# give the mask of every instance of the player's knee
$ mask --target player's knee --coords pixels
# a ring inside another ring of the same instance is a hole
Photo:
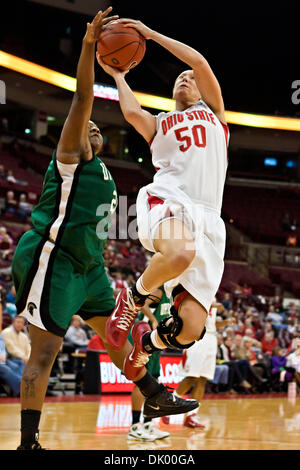
[[[184,341],[188,343],[190,343],[194,341],[198,341],[202,336],[204,329],[204,327],[202,326],[196,325],[198,326],[195,326],[191,329],[187,331],[185,331],[184,336]]]
[[[47,369],[52,366],[53,363],[57,354],[57,348],[53,346],[55,345],[49,344],[45,344],[41,349],[41,350],[35,359],[36,363],[37,362],[40,369]]]
[[[184,327],[182,332],[184,336],[184,340],[188,342],[197,341],[201,338],[204,330],[205,322],[199,320],[198,312],[196,312],[192,305],[185,305],[180,312],[180,316],[183,322]]]
[[[192,250],[183,250],[177,252],[171,253],[168,257],[168,262],[174,271],[175,272],[181,273],[189,267],[193,260],[196,253]]]

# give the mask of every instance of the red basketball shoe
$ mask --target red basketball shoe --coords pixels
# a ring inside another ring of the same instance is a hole
[[[109,345],[113,350],[121,350],[125,344],[131,327],[141,307],[141,306],[135,304],[130,288],[123,288],[118,295],[115,308],[111,315],[106,322],[106,338]]]
[[[130,353],[126,357],[124,363],[124,373],[127,379],[134,381],[141,371],[145,365],[149,360],[150,355],[146,353],[144,349],[143,350],[142,339],[146,332],[151,332],[151,329],[148,323],[143,321],[135,322],[131,333],[133,341],[133,348]]]
[[[197,419],[197,415],[195,414],[191,414],[186,417],[183,424],[185,427],[196,428],[205,429],[205,426],[200,424]]]

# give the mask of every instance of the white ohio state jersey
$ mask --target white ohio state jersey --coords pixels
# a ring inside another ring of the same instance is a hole
[[[156,133],[150,145],[153,164],[157,171],[154,177],[154,182],[158,182],[167,186],[177,186],[194,201],[221,212],[221,208],[228,161],[228,151],[229,133],[228,126],[221,123],[217,117],[203,101],[199,101],[198,103],[183,111],[173,111],[166,113],[161,113],[156,116]]]

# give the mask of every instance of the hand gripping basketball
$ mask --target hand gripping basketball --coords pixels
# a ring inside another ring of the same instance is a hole
[[[98,40],[97,49],[98,54],[97,58],[101,66],[102,65],[98,57],[99,56],[102,62],[107,65],[123,71],[131,69],[140,63],[144,56],[146,47],[145,46],[145,38],[135,28],[127,26],[119,21],[113,21],[108,24],[101,32]]]

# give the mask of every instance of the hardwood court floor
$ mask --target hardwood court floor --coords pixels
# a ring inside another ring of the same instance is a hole
[[[300,450],[300,396],[292,400],[283,395],[274,394],[270,396],[265,395],[247,398],[240,396],[228,398],[218,395],[207,396],[201,407],[201,421],[206,427],[204,431],[188,429],[182,426],[183,415],[171,416],[171,422],[168,426],[156,419],[156,424],[172,433],[169,438],[149,443],[127,441],[127,432],[131,422],[130,395],[106,396],[63,396],[46,399],[40,426],[40,442],[45,448],[56,450],[186,450]],[[0,402],[0,450],[15,449],[19,442],[19,430],[20,424],[19,411],[20,407],[19,400],[2,398]]]

